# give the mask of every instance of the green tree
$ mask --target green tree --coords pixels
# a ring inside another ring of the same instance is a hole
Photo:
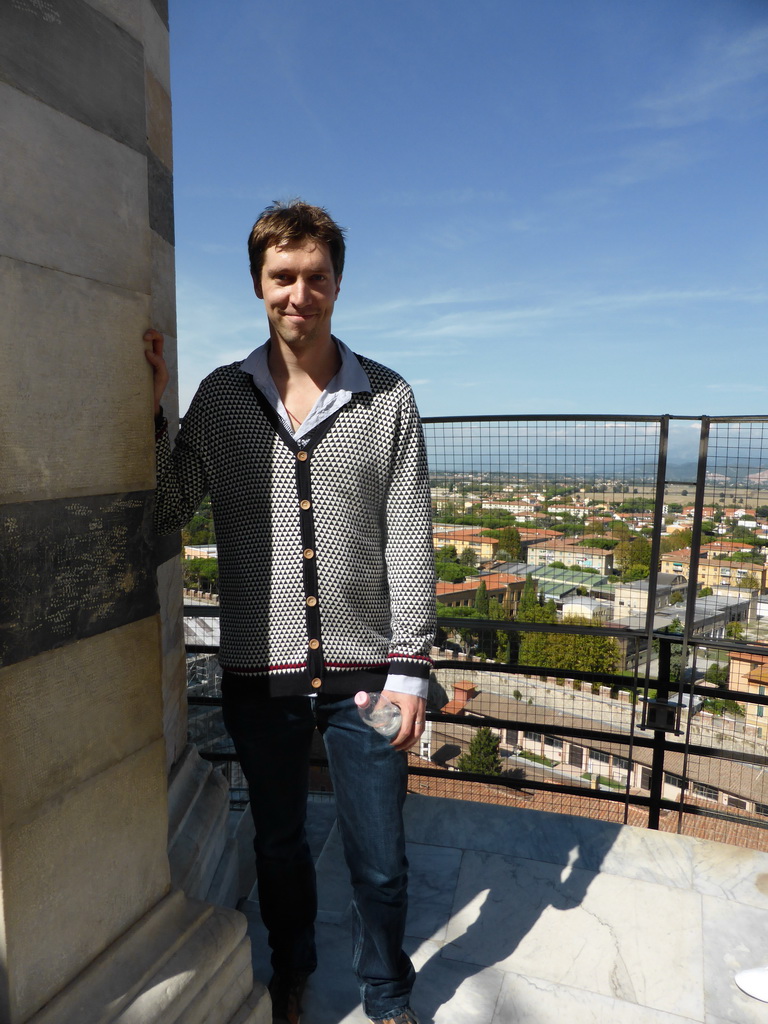
[[[636,564],[631,564],[621,573],[621,582],[631,582],[647,578],[650,574],[649,566]]]
[[[510,645],[510,639],[508,634],[500,630],[496,630],[496,647],[494,657],[497,662],[503,663],[507,663],[509,659]]]
[[[508,560],[513,562],[521,559],[521,542],[519,530],[513,526],[508,526],[497,531],[497,535],[499,542],[498,549],[506,554]]]
[[[183,583],[186,588],[207,591],[215,591],[218,581],[218,560],[210,558],[182,559],[182,567]]]
[[[670,551],[680,550],[690,546],[692,539],[692,530],[688,529],[674,532],[663,536],[660,541],[660,553],[663,554]]]
[[[210,497],[205,497],[189,522],[182,530],[182,545],[207,545],[216,543],[216,539]]]
[[[502,774],[502,763],[499,754],[500,738],[487,727],[481,727],[475,733],[471,740],[467,753],[461,755],[456,762],[457,770],[495,776]]]
[[[530,572],[527,576],[518,607],[517,616],[517,621],[524,622],[532,622],[536,621],[536,611],[539,605],[536,593],[536,585]]]
[[[649,569],[651,558],[651,545],[645,537],[635,535],[630,539],[625,540],[618,544],[614,551],[614,561],[623,571],[632,566],[643,566]]]
[[[464,581],[467,575],[477,572],[469,567],[461,566],[452,561],[445,561],[438,559],[435,564],[437,577],[442,580],[456,583]]]
[[[487,588],[485,582],[481,580],[475,592],[474,607],[478,617],[487,618],[489,613],[489,599],[487,593]]]
[[[704,679],[711,684],[722,687],[727,683],[729,672],[728,665],[720,665],[713,662],[707,669],[704,675]]]
[[[461,553],[459,557],[459,562],[461,565],[473,567],[477,566],[478,557],[476,551],[470,547],[466,547]]]
[[[551,634],[544,632],[526,632],[521,635],[518,658],[520,663],[536,667],[550,667],[549,650],[550,646]],[[557,623],[557,611],[552,599],[542,605],[537,601],[532,611],[532,618],[522,619],[519,612],[517,617],[518,621],[524,621],[540,623]]]
[[[458,562],[458,554],[455,545],[445,545],[436,551],[436,560],[441,561],[449,561]]]
[[[735,621],[727,623],[726,630],[726,635],[728,638],[740,641],[744,639],[745,631],[742,623]]]

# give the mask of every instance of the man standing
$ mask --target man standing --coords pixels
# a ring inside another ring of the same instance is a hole
[[[415,971],[402,948],[407,901],[407,866],[402,816],[407,776],[405,751],[422,735],[435,617],[429,486],[422,431],[410,387],[394,372],[351,351],[331,334],[331,319],[341,282],[345,250],[343,232],[324,210],[296,201],[268,207],[253,227],[248,244],[254,291],[264,302],[270,329],[269,341],[242,361],[217,369],[201,383],[171,452],[159,402],[168,380],[161,334],[151,330],[144,335],[155,379],[158,473],[156,526],[159,533],[173,532],[189,519],[207,492],[211,498],[219,554],[223,714],[249,785],[253,817],[260,906],[272,951],[273,1024],[298,1024],[305,979],[316,967],[314,932],[316,897],[314,868],[305,833],[310,743],[315,726],[323,733],[336,800],[338,823],[354,891],[354,964],[365,1012],[377,1024],[418,1024],[409,1004]],[[382,691],[401,708],[402,727],[391,743],[361,722],[352,697],[359,690]]]

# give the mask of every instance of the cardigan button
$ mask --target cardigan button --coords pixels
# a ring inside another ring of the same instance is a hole
[[[309,560],[313,558],[315,553],[313,549],[309,548],[303,550],[303,554],[304,558]]]
[[[300,503],[300,508],[303,510],[307,510],[311,508],[311,503],[308,499],[303,499]]]
[[[296,457],[298,460],[303,462],[307,460],[309,456],[307,452],[302,450],[297,453]]]
[[[309,647],[313,650],[317,650],[320,646],[320,641],[314,638],[309,641]]]
[[[316,689],[318,688],[322,685],[322,681],[321,679],[316,677],[311,680],[311,686]]]
[[[306,605],[310,607],[315,607],[318,602],[318,598],[313,595],[306,597]]]

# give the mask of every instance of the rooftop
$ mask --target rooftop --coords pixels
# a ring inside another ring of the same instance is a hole
[[[411,794],[405,804],[411,878],[406,947],[419,971],[413,1002],[423,1024],[587,1024],[683,1024],[687,1022],[763,1024],[768,1013],[766,1005],[743,994],[732,981],[736,971],[768,963],[768,853],[682,836],[567,815]],[[311,804],[312,840],[319,853],[319,969],[310,980],[305,999],[304,1024],[364,1024],[351,967],[350,891],[330,799]],[[256,904],[251,899],[242,906],[249,918],[256,978],[269,981],[268,951]]]

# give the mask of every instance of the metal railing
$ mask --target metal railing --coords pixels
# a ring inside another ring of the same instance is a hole
[[[452,566],[438,585],[440,649],[435,649],[426,738],[409,757],[412,787],[420,791],[513,803],[722,838],[745,845],[768,848],[768,731],[762,724],[768,697],[768,618],[763,619],[761,596],[766,587],[763,547],[768,499],[768,417],[493,417],[428,418],[423,421],[431,470],[436,548]],[[190,645],[190,717],[192,736],[210,759],[228,762],[233,756],[216,715],[217,694],[208,641]],[[491,771],[478,771],[472,740],[488,728],[498,756]],[[203,621],[215,621],[214,609],[204,608]],[[322,770],[322,749],[314,762]]]

